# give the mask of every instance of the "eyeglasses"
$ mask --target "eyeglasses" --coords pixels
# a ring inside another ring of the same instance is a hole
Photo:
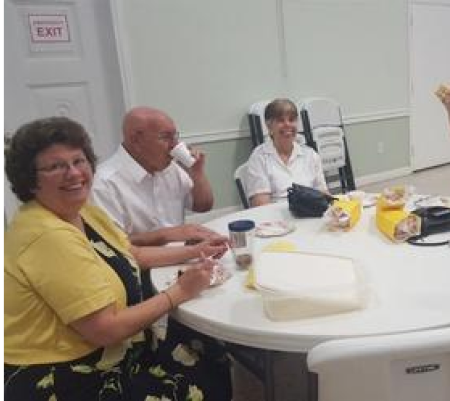
[[[78,170],[85,170],[89,164],[87,159],[84,157],[79,157],[70,162],[68,161],[57,161],[47,166],[40,167],[36,168],[36,171],[45,173],[51,175],[62,175],[67,173],[70,169],[72,167]]]
[[[170,133],[172,132],[166,132],[158,133],[157,135],[157,139],[166,142],[176,142],[178,141],[180,137],[180,133],[176,131],[177,132]]]

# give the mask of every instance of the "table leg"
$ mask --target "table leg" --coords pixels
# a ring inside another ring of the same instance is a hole
[[[312,372],[308,372],[307,375],[308,375],[307,390],[307,400],[310,401],[318,401],[318,375]]]
[[[273,356],[273,352],[269,350],[264,350],[264,381],[265,401],[275,401],[275,385],[274,374],[273,363],[274,359]]]

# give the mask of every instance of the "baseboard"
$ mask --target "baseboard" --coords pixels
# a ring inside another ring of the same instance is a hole
[[[356,178],[356,185],[357,187],[371,184],[398,178],[406,176],[412,174],[413,171],[411,167],[407,166],[409,167],[404,167],[397,169],[364,176]]]
[[[242,210],[242,206],[231,206],[219,209],[214,209],[209,212],[203,213],[194,213],[186,215],[186,223],[196,223],[201,224],[215,219],[223,216],[229,214]]]

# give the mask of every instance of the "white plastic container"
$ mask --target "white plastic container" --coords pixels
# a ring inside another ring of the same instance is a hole
[[[353,259],[339,256],[297,252],[278,253],[262,252],[255,262],[256,287],[262,296],[265,312],[269,319],[277,321],[301,319],[346,312],[366,307],[369,296],[367,281],[361,269]]]

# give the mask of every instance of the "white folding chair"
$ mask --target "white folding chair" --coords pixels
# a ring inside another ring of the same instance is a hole
[[[310,98],[302,100],[300,112],[302,117],[306,140],[306,142],[315,148],[321,157],[324,172],[328,187],[332,193],[340,192],[344,193],[356,189],[354,178],[347,145],[343,121],[339,104],[332,99],[326,98]]]
[[[236,170],[235,169],[234,177],[238,192],[243,208],[246,209],[250,208],[250,204],[247,196],[246,193],[247,186],[246,185],[246,181],[247,163],[243,163],[242,165],[238,166]]]
[[[320,344],[309,352],[307,358],[308,369],[318,375],[318,401],[450,401],[450,327],[445,328],[397,334],[334,340]]]
[[[264,100],[255,103],[250,106],[248,113],[248,118],[253,147],[255,147],[263,143],[266,139],[269,134],[268,129],[265,123],[264,113],[266,106],[272,101],[268,100]]]

